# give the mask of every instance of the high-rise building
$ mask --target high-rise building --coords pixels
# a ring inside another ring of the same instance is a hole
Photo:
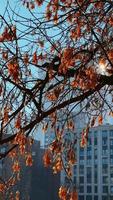
[[[88,143],[86,147],[80,147],[80,141],[78,138],[76,152],[77,160],[76,164],[73,169],[73,179],[78,191],[79,200],[113,200],[113,126],[108,124],[104,125],[103,125],[91,128],[89,132],[88,139]],[[67,180],[63,171],[61,174],[61,184],[62,184]],[[81,131],[81,129],[77,129],[77,133],[80,137]]]

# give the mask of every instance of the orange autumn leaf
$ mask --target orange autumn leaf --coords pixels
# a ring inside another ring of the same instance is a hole
[[[62,200],[66,200],[67,194],[67,188],[63,186],[62,185],[59,189],[59,198]]]
[[[37,54],[38,53],[34,52],[32,60],[32,63],[36,65],[38,63],[38,59]]]
[[[2,54],[2,58],[5,60],[9,59],[8,58],[8,51],[6,51],[4,52],[3,50]]]
[[[3,32],[0,36],[0,42],[4,42],[11,41],[15,40],[16,36],[16,27],[15,26],[11,26],[9,27],[5,27]]]
[[[33,165],[33,161],[31,153],[30,155],[29,153],[26,157],[26,166],[32,166]]]
[[[27,143],[27,139],[25,135],[23,134],[25,133],[18,132],[14,140],[14,144],[25,145]]]
[[[98,115],[98,124],[101,125],[103,124],[103,118],[101,114],[99,117]]]
[[[67,157],[68,161],[69,164],[74,165],[76,161],[76,158],[75,153],[73,149],[69,149],[67,153]]]
[[[73,120],[69,120],[68,122],[67,120],[67,128],[73,131],[74,131],[75,126]]]
[[[9,74],[13,77],[14,80],[18,80],[19,72],[19,65],[16,60],[13,60],[13,59],[9,62],[8,62],[7,66]]]
[[[4,123],[7,123],[9,119],[9,114],[8,116],[9,110],[7,107],[4,109]]]
[[[110,17],[109,22],[110,25],[113,26],[113,17]]]
[[[113,49],[112,49],[108,51],[108,55],[109,59],[113,59]]]
[[[35,0],[36,4],[39,6],[41,6],[42,5],[44,0]]]
[[[99,61],[99,65],[106,65],[106,60],[104,58],[100,58]]]
[[[21,155],[25,155],[25,153],[26,149],[24,144],[20,144],[19,147],[20,156]]]
[[[21,127],[21,115],[19,114],[16,120],[15,124],[15,128],[20,129]]]
[[[6,184],[0,183],[0,192],[4,192],[6,186],[4,185]]]
[[[12,167],[13,172],[20,172],[20,165],[18,161],[14,161],[14,163]]]
[[[58,157],[55,161],[53,165],[53,173],[55,174],[59,172],[63,169],[63,166],[62,161],[60,157]]]
[[[9,152],[8,156],[13,159],[13,158],[17,156],[17,153],[15,149],[13,150],[10,152]]]
[[[18,191],[16,191],[15,200],[20,200],[20,192]]]
[[[35,7],[35,6],[34,2],[30,2],[30,9],[34,9]]]
[[[109,116],[113,117],[113,111],[110,111],[109,114]]]
[[[51,164],[52,160],[51,159],[51,155],[50,151],[46,150],[43,157],[43,162],[45,167],[49,167]]]
[[[52,11],[48,9],[47,8],[46,15],[46,19],[49,20],[50,20],[50,19],[52,15]]]
[[[85,146],[86,148],[87,142],[87,138],[84,136],[83,135],[80,142],[80,146],[84,148]]]
[[[81,35],[81,28],[79,24],[76,31],[77,31],[76,34],[77,32],[77,37],[78,39]]]

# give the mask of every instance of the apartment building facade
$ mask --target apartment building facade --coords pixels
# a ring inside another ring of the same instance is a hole
[[[80,146],[80,139],[78,139],[77,143],[76,152],[77,160],[76,164],[73,169],[73,180],[77,188],[78,192],[79,200],[113,200],[113,126],[108,124],[104,125],[103,125],[95,127],[90,129],[89,134],[88,142],[87,146],[83,148],[81,147]],[[65,174],[63,171],[61,174],[61,184],[65,184],[66,179]],[[81,132],[81,128],[77,130],[77,135],[80,136]]]

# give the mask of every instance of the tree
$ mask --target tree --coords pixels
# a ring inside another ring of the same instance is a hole
[[[16,173],[20,171],[19,163],[17,159],[18,154],[25,155],[26,145],[32,145],[32,139],[27,136],[32,135],[38,126],[42,123],[44,132],[50,126],[55,132],[56,138],[45,153],[44,158],[44,164],[47,166],[52,166],[55,172],[59,172],[63,167],[71,181],[71,167],[75,162],[75,153],[74,148],[76,145],[76,139],[73,139],[68,147],[66,147],[65,138],[65,127],[67,127],[74,133],[73,115],[71,111],[76,110],[76,114],[82,111],[86,113],[88,121],[87,127],[83,131],[81,141],[82,146],[86,145],[88,138],[88,131],[90,127],[94,126],[95,122],[102,124],[105,115],[113,116],[112,106],[113,96],[113,15],[113,2],[110,0],[103,0],[99,1],[93,0],[50,0],[46,1],[42,0],[24,0],[16,1],[16,7],[8,0],[5,9],[4,13],[0,15],[1,20],[0,25],[1,29],[0,42],[0,63],[1,67],[0,72],[0,103],[1,109],[0,124],[1,128],[0,135],[0,146],[7,145],[7,151],[0,154],[2,160],[6,156],[13,157],[14,161],[12,169]],[[67,194],[67,190],[63,185],[58,192],[61,199],[66,199]],[[30,152],[25,157],[26,165],[32,165],[32,158]],[[70,187],[69,200],[77,199],[76,194]],[[4,189],[4,185],[2,182],[0,191]],[[18,153],[14,150],[18,147]],[[8,137],[7,133],[11,134]],[[62,116],[64,116],[62,121]]]

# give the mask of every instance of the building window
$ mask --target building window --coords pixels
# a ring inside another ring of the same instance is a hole
[[[87,159],[87,165],[91,165],[92,161],[91,163],[91,159]]]
[[[95,155],[94,158],[95,161],[97,159],[97,155]],[[97,164],[96,162],[95,164]]]
[[[84,200],[84,196],[79,195],[79,200]]]
[[[91,167],[87,167],[87,174],[91,174]]]
[[[103,184],[108,184],[108,176],[103,176]]]
[[[102,138],[102,145],[107,145],[107,138]]]
[[[113,173],[112,174],[111,172],[110,177],[113,178]]]
[[[95,137],[94,140],[94,145],[97,145],[97,137]]]
[[[84,160],[84,156],[80,156],[79,158],[80,160]]]
[[[107,146],[103,146],[102,149],[105,150],[109,148]]]
[[[97,164],[98,163],[98,159],[94,159],[94,164]]]
[[[98,154],[98,153],[97,149],[94,149],[94,155],[97,156]]]
[[[113,167],[110,168],[110,173],[113,173]]]
[[[102,164],[107,164],[108,162],[108,158],[103,158],[102,160]]]
[[[91,155],[87,156],[87,160],[91,160],[93,158],[90,156]]]
[[[87,186],[87,193],[91,193],[92,191],[92,190],[91,186]]]
[[[110,145],[113,145],[113,139],[110,139]]]
[[[86,198],[86,200],[92,200],[92,196],[87,195]]]
[[[84,156],[84,148],[81,149],[81,147],[79,153],[80,156]]]
[[[110,183],[113,184],[113,177],[110,177]]]
[[[102,133],[102,137],[107,137],[108,133],[107,134],[107,130],[103,130]]]
[[[87,169],[87,183],[91,183],[92,176],[91,172],[91,168],[89,166]]]
[[[94,182],[97,183],[98,179],[98,175],[96,170],[94,173]]]
[[[74,184],[76,184],[76,176],[74,176]]]
[[[110,149],[110,155],[113,155],[113,149]]]
[[[90,146],[92,142],[91,143],[91,138],[89,138],[88,141],[88,146]]]
[[[110,187],[110,191],[113,195],[113,186]]]
[[[110,181],[112,185],[113,182],[113,167],[111,167],[110,170]]]
[[[97,137],[97,133],[99,132],[95,131],[94,132],[94,137]]]
[[[108,196],[102,196],[102,200],[108,200]]]
[[[104,156],[108,156],[108,149],[103,149],[102,152],[103,157]]]
[[[92,151],[91,150],[87,150],[87,156],[91,156],[92,155]]]
[[[113,158],[110,158],[110,164],[112,164],[113,166]]]
[[[80,164],[84,164],[84,158],[83,160],[79,160],[79,162]]]
[[[113,130],[110,130],[109,133],[110,133],[110,137],[113,137]]]
[[[94,200],[98,200],[98,196],[94,196]]]
[[[108,193],[108,186],[103,186],[103,193]]]
[[[108,165],[106,164],[105,163],[102,167],[102,172],[103,174],[107,174],[108,172]]]
[[[97,193],[98,193],[98,187],[96,185],[94,188],[94,192]]]
[[[92,148],[92,146],[88,147],[87,146],[87,151],[90,151]]]
[[[82,176],[79,177],[79,182],[80,184],[84,184],[84,177]]]
[[[80,186],[79,188],[79,192],[82,193],[84,193],[84,186]]]
[[[79,173],[82,174],[84,174],[84,166],[82,165],[80,165],[79,169]]]

